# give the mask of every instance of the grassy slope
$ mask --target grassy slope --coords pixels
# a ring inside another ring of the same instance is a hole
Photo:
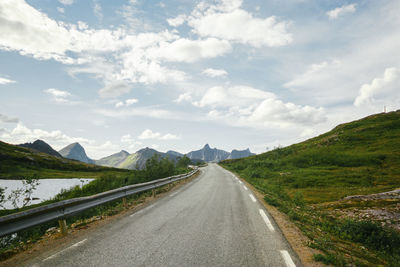
[[[0,179],[17,179],[26,176],[31,176],[36,173],[40,178],[87,177],[96,178],[106,173],[113,174],[122,174],[127,172],[127,170],[123,170],[98,166],[67,159],[63,158],[62,159],[43,153],[38,152],[30,149],[8,144],[0,141]]]
[[[120,168],[130,168],[135,167],[137,162],[139,159],[139,155],[136,153],[134,153],[130,155],[123,161],[117,166]]]
[[[346,257],[346,253],[360,254],[358,259],[365,264],[389,263],[392,259],[393,253],[398,253],[400,249],[392,251],[375,246],[372,240],[370,253],[362,252],[359,247],[348,241],[364,244],[368,241],[359,240],[351,235],[338,238],[336,231],[328,225],[341,225],[341,221],[337,218],[325,217],[328,212],[324,203],[338,201],[344,196],[375,193],[386,191],[400,187],[400,111],[390,113],[373,115],[360,120],[340,125],[329,132],[301,143],[278,149],[259,155],[237,160],[228,160],[221,163],[225,167],[237,173],[266,194],[266,200],[288,214],[313,241],[315,246],[326,251],[328,255],[335,254],[336,259],[330,259],[337,264],[345,260],[339,257]],[[343,248],[335,251],[322,241],[321,237]],[[322,228],[322,233],[316,234],[315,227]],[[320,223],[313,222],[317,217]],[[385,230],[379,226],[380,232]],[[310,223],[313,227],[307,227]]]

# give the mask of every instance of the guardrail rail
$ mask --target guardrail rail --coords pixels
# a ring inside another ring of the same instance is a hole
[[[92,196],[69,199],[16,213],[0,217],[0,237],[8,235],[40,224],[55,220],[59,220],[61,230],[61,232],[65,232],[66,228],[65,219],[91,208],[139,193],[145,191],[152,190],[190,177],[200,170],[196,169],[188,173],[174,176],[173,176],[139,184],[130,185],[104,192]]]

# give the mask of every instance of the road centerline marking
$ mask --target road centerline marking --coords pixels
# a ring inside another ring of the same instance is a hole
[[[260,209],[259,208],[259,212],[264,221],[271,232],[274,232],[275,230],[272,224],[268,218],[264,210]]]
[[[284,250],[280,250],[280,252],[287,266],[288,267],[296,267],[296,266],[293,261],[288,252],[289,251]]]
[[[254,194],[249,194],[249,196],[253,202],[256,202],[256,200],[254,196],[252,195]]]
[[[84,239],[80,241],[60,251],[50,256],[43,260],[41,261],[44,262],[48,260],[52,259],[56,257],[64,252],[65,252],[73,248],[78,247],[84,244],[87,240],[88,239]]]
[[[244,185],[243,186],[243,187],[247,192],[248,188]]]

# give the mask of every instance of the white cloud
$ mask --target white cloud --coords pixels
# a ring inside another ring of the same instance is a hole
[[[331,73],[338,70],[343,67],[341,61],[335,59],[328,61],[323,61],[319,63],[311,64],[303,74],[297,74],[291,81],[284,83],[284,87],[290,88],[294,88],[305,89],[311,86],[311,84],[314,86],[320,86],[322,80],[330,77]]]
[[[234,126],[245,126],[258,128],[269,127],[286,127],[295,125],[299,126],[312,125],[324,122],[326,118],[325,112],[323,108],[317,108],[306,105],[306,106],[297,105],[290,102],[284,102],[278,98],[275,94],[246,86],[233,86],[228,88],[222,87],[213,87],[206,91],[202,97],[197,101],[192,101],[192,104],[195,106],[209,109],[207,116],[213,120],[218,120]]]
[[[386,99],[386,105],[394,101],[399,101],[400,99],[399,87],[400,81],[400,69],[394,68],[387,68],[384,73],[382,78],[374,78],[370,84],[365,84],[360,88],[359,93],[354,102],[354,105],[357,107],[364,105],[370,106],[376,102],[376,97],[378,97]]]
[[[117,102],[115,105],[115,107],[119,108],[120,107],[127,107],[132,105],[138,102],[138,100],[136,99],[126,99],[128,100]]]
[[[61,132],[60,130],[48,131],[40,129],[31,129],[25,126],[21,123],[18,123],[16,127],[12,130],[2,134],[1,136],[2,140],[10,143],[17,144],[35,141],[33,140],[41,139],[47,142],[49,142],[57,146],[60,148],[71,143],[78,142],[88,144],[94,143],[95,141],[80,137],[71,137]]]
[[[177,40],[170,43],[168,42],[161,42],[159,47],[155,47],[148,50],[151,57],[168,61],[177,62],[186,62],[190,63],[206,58],[214,58],[218,56],[224,55],[232,50],[232,48],[228,41],[216,39],[217,38],[208,38],[204,40],[192,40],[181,38]]]
[[[192,40],[180,37],[176,31],[147,32],[135,33],[123,26],[112,29],[92,29],[86,23],[80,22],[73,24],[53,20],[45,14],[31,6],[22,0],[5,0],[0,2],[0,50],[16,51],[25,56],[31,56],[39,60],[48,60],[52,59],[62,63],[72,65],[67,71],[72,75],[83,73],[94,74],[95,78],[101,79],[106,86],[99,92],[100,96],[113,97],[128,90],[126,86],[119,86],[120,91],[114,88],[116,81],[128,83],[139,83],[148,84],[178,82],[184,81],[187,77],[186,72],[168,67],[166,62],[194,62],[200,60],[224,55],[233,49],[228,41],[215,38]],[[133,8],[135,3],[128,5]]]
[[[145,117],[161,119],[169,119],[174,120],[181,119],[181,115],[172,112],[165,109],[161,109],[157,107],[151,106],[147,107],[143,107],[124,109],[116,110],[98,109],[94,110],[95,113],[108,117],[114,118],[125,119],[129,117],[134,117],[136,116],[141,117]]]
[[[57,7],[57,11],[60,13],[65,13],[65,9],[62,7]]]
[[[149,129],[145,129],[138,137],[138,139],[145,140],[165,140],[163,141],[170,140],[176,140],[180,139],[178,136],[168,133],[164,135],[158,132],[153,132],[153,131]]]
[[[72,5],[74,2],[74,0],[59,0],[60,3],[64,5]]]
[[[173,101],[177,103],[186,102],[192,102],[192,97],[190,93],[182,93],[184,94],[180,94],[177,99],[176,99]]]
[[[0,123],[18,123],[19,121],[19,119],[15,117],[11,117],[3,114],[0,114]]]
[[[245,107],[254,104],[254,102],[258,100],[262,100],[268,98],[273,98],[276,96],[272,93],[256,89],[246,86],[234,86],[226,88],[219,86],[215,87],[209,88],[199,101],[193,102],[195,106],[203,107],[207,106],[216,107],[223,107],[240,106]]]
[[[99,1],[94,1],[93,11],[96,17],[100,20],[104,19],[103,18],[102,7],[98,2]]]
[[[120,140],[123,143],[128,145],[129,149],[133,149],[138,146],[142,145],[142,142],[138,141],[137,141],[129,134],[125,134],[127,135],[123,135]]]
[[[228,75],[228,74],[225,70],[221,69],[217,69],[210,68],[203,70],[202,74],[210,77],[223,77]]]
[[[127,93],[130,92],[131,88],[129,85],[122,81],[118,81],[109,84],[99,90],[99,95],[103,98],[114,98]]]
[[[292,42],[292,36],[288,31],[289,22],[285,21],[278,22],[274,16],[266,18],[256,18],[250,13],[240,8],[243,1],[230,1],[224,0],[215,5],[211,5],[201,2],[192,13],[188,20],[188,25],[192,27],[195,33],[203,37],[214,37],[250,45],[256,47],[268,46],[273,47],[286,45]]]
[[[68,102],[69,100],[67,98],[72,95],[69,92],[60,90],[54,88],[50,88],[42,91],[53,96],[53,99],[57,102]]]
[[[0,85],[8,84],[11,83],[15,83],[16,81],[5,78],[0,77]]]
[[[346,14],[350,13],[354,13],[356,10],[356,4],[351,4],[347,5],[344,5],[342,6],[329,11],[326,13],[330,19],[335,19]]]
[[[183,24],[187,18],[187,16],[182,14],[174,18],[168,19],[167,20],[167,21],[170,26],[177,27]]]

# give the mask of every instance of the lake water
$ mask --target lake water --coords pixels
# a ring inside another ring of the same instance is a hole
[[[67,179],[39,179],[39,184],[36,189],[31,196],[33,198],[40,198],[37,200],[32,200],[29,205],[36,204],[49,199],[60,193],[62,189],[69,189],[76,186],[81,186],[86,184],[90,182],[95,179],[81,178],[69,178]],[[0,180],[0,187],[4,188],[4,187],[8,188],[5,191],[6,199],[10,195],[11,191],[15,190],[19,188],[23,188],[23,184],[21,180]],[[11,202],[5,201],[4,207],[7,209],[13,208]],[[23,198],[19,200],[19,207],[22,206]]]

